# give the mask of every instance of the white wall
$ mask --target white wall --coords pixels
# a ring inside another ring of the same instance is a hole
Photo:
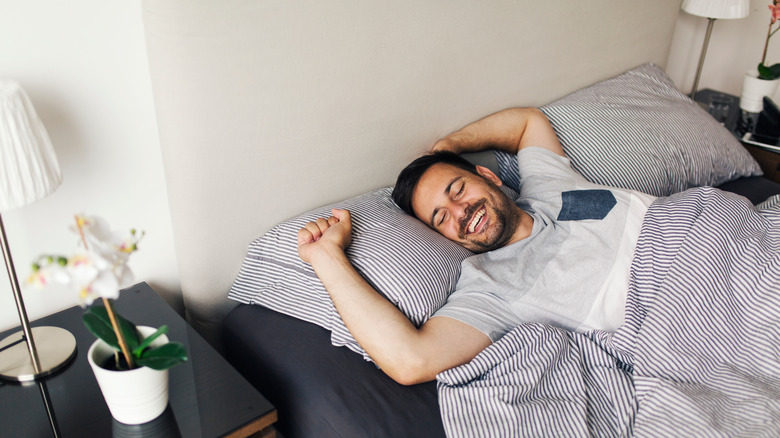
[[[52,140],[63,174],[63,184],[50,196],[33,204],[7,212],[2,215],[20,283],[29,273],[30,262],[40,253],[71,253],[77,240],[68,229],[74,213],[100,214],[116,229],[140,228],[147,234],[130,263],[138,281],[147,281],[177,309],[181,309],[181,295],[148,71],[139,1],[82,0],[74,2],[54,0],[0,0],[0,78],[17,80],[29,95]],[[24,290],[25,300],[31,319],[74,305],[74,298],[64,291]],[[3,268],[0,277],[0,330],[19,325],[7,273]]]
[[[751,0],[750,14],[747,18],[735,20],[716,20],[713,29],[698,89],[711,88],[739,96],[744,74],[748,69],[755,69],[760,62],[770,18],[768,7],[770,0]],[[708,19],[691,15],[681,11],[677,24],[666,70],[680,89],[687,93],[691,91],[707,26]],[[780,62],[780,33],[771,39],[766,62],[770,65]],[[773,100],[780,103],[779,95],[774,95]]]

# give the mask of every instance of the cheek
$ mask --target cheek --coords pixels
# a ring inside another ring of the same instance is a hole
[[[442,227],[440,232],[445,236],[452,239],[458,239],[460,236],[460,228],[458,223],[454,220],[449,220],[444,228]]]

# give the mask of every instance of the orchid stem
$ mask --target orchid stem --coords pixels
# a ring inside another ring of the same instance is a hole
[[[114,312],[109,300],[105,297],[101,297],[103,302],[111,323],[114,332],[117,338],[118,343],[127,362],[129,370],[135,368],[128,346],[116,319]],[[75,218],[78,231],[85,249],[88,250],[88,245],[82,228],[83,224],[77,215]]]
[[[102,299],[114,331],[117,337],[118,342],[128,364],[129,369],[135,368],[129,349],[125,340],[118,325],[116,318],[109,300],[104,297]]]
[[[769,41],[772,36],[779,30],[780,30],[780,26],[779,26],[773,30],[772,27],[776,21],[776,17],[775,13],[778,2],[777,0],[773,0],[770,9],[772,16],[772,18],[770,22],[761,60],[761,65],[765,65]]]
[[[76,223],[79,234],[82,242],[84,246],[85,250],[88,250],[88,246],[82,227],[83,227],[83,223],[82,222],[78,216],[75,216]]]

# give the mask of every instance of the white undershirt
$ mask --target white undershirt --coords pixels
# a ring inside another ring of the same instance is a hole
[[[650,205],[656,199],[649,195],[637,192],[632,193],[622,237],[618,246],[617,255],[611,269],[597,295],[589,314],[577,330],[582,331],[598,328],[609,331],[615,331],[623,324],[625,317],[625,307],[630,274],[630,268],[643,219]]]

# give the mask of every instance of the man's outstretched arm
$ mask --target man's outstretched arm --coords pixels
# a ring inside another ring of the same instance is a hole
[[[385,373],[398,382],[407,385],[433,380],[439,372],[468,362],[491,343],[490,339],[477,329],[454,319],[443,317],[431,318],[418,329],[401,312],[369,285],[353,267],[344,253],[351,240],[351,218],[348,211],[334,209],[332,217],[307,224],[298,234],[299,254],[303,260],[311,265],[329,293],[334,304],[347,327],[358,342]]]
[[[432,150],[445,150],[457,153],[477,152],[492,148],[514,154],[524,147],[535,146],[548,149],[561,156],[566,156],[552,126],[546,116],[538,108],[511,108],[497,112],[472,123],[440,140],[433,145]]]

